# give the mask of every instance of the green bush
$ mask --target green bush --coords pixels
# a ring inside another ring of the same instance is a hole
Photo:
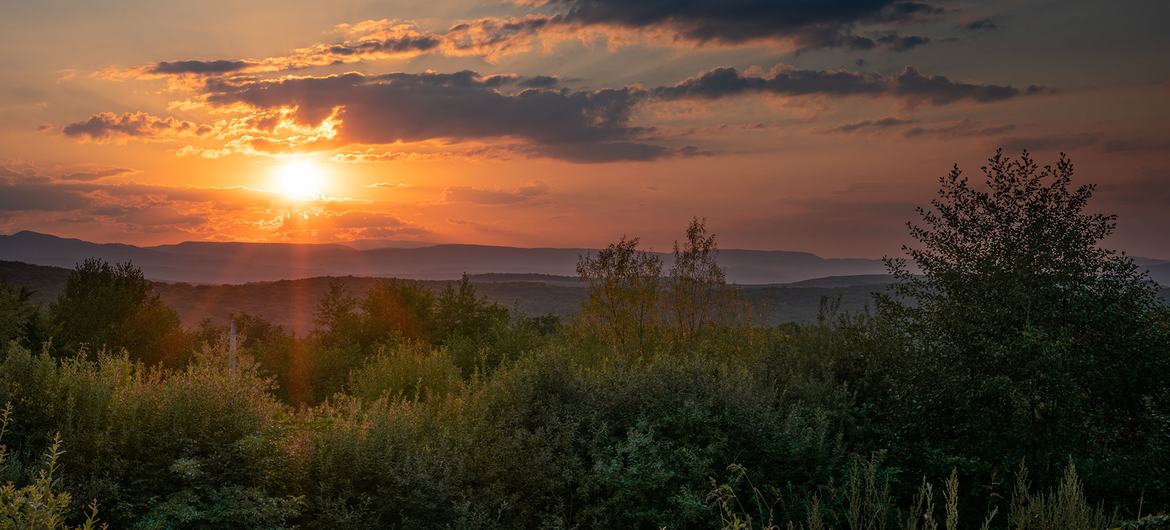
[[[164,528],[216,528],[213,519],[189,514],[175,520],[167,519],[165,513],[175,513],[174,504],[182,502],[195,512],[220,510],[223,502],[242,504],[252,497],[254,510],[266,511],[271,502],[290,504],[295,493],[294,468],[288,452],[294,445],[287,413],[270,393],[270,383],[258,378],[252,369],[231,374],[212,359],[201,359],[178,371],[147,367],[122,356],[101,355],[96,363],[77,357],[58,360],[13,346],[0,364],[0,400],[11,401],[23,421],[9,434],[24,447],[46,446],[46,433],[59,430],[64,440],[60,464],[69,471],[62,484],[78,498],[99,499],[107,521],[118,527],[131,527],[145,520],[165,521]],[[27,465],[32,455],[14,455]],[[234,527],[227,520],[220,527]],[[225,500],[222,495],[232,495],[234,500]]]
[[[72,503],[72,496],[67,492],[59,492],[55,490],[59,477],[60,458],[62,454],[60,434],[53,436],[52,443],[45,452],[34,478],[26,485],[18,488],[12,481],[0,484],[0,529],[69,530],[70,526],[65,522]],[[0,470],[9,471],[8,448],[3,442],[12,421],[13,406],[8,402],[0,411]],[[95,501],[89,505],[83,523],[76,529],[89,530],[98,527],[97,521],[98,509]]]

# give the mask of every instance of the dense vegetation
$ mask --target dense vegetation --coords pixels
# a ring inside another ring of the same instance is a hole
[[[1026,156],[1014,161],[997,154],[985,168],[985,186],[973,186],[957,169],[940,181],[939,195],[911,228],[909,261],[890,260],[897,287],[876,297],[873,312],[843,314],[828,300],[816,324],[773,326],[723,278],[715,239],[700,219],[689,226],[670,270],[627,238],[578,263],[590,292],[577,319],[531,318],[483,300],[466,279],[437,294],[409,282],[383,281],[362,296],[336,285],[315,310],[317,332],[301,338],[255,316],[236,314],[241,358],[230,369],[226,328],[209,323],[187,332],[134,267],[88,261],[76,268],[59,300],[43,311],[25,290],[0,286],[0,404],[8,403],[0,436],[0,528],[93,526],[97,518],[115,528],[864,528],[1158,528],[1170,506],[1170,312],[1129,259],[1098,246],[1114,227],[1114,217],[1085,213],[1093,187],[1073,187],[1068,160],[1041,169]]]

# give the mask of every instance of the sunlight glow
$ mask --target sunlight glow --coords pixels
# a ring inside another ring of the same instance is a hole
[[[307,201],[320,197],[324,183],[324,172],[321,167],[312,160],[304,159],[293,159],[285,162],[275,169],[276,190],[288,199],[296,201]]]

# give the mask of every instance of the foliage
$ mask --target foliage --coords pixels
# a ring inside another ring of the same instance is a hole
[[[140,270],[129,262],[113,265],[94,259],[87,259],[70,274],[62,294],[50,307],[49,312],[56,341],[68,352],[88,351],[95,352],[104,347],[114,351],[125,349],[146,362],[177,366],[186,361],[190,340],[181,328],[177,312],[163,304]]]
[[[43,456],[41,466],[31,483],[19,488],[11,481],[0,485],[0,529],[25,529],[66,530],[72,528],[66,524],[65,517],[73,499],[69,493],[55,491],[62,451],[60,435],[56,434]],[[0,469],[8,469],[7,446],[3,445],[4,437],[13,420],[13,408],[11,403],[7,403],[0,411]],[[96,502],[90,504],[83,523],[76,528],[80,530],[91,530],[99,527],[97,521],[98,511]]]
[[[712,488],[706,499],[720,512],[721,527],[726,530],[778,530],[782,528],[805,530],[844,528],[852,530],[900,529],[905,530],[957,530],[960,526],[960,482],[955,471],[943,484],[942,492],[936,493],[934,484],[923,480],[909,505],[904,509],[898,507],[890,493],[890,482],[876,458],[864,459],[854,455],[843,485],[825,485],[816,492],[794,499],[775,488],[764,490],[752,484],[746,469],[739,465],[729,466],[730,480],[719,484],[712,478]],[[1117,527],[1117,517],[1106,513],[1101,505],[1093,506],[1086,499],[1074,465],[1069,464],[1059,484],[1048,493],[1032,491],[1027,483],[1027,469],[1021,464],[1006,516],[1002,516],[998,506],[991,505],[976,522],[979,529],[1002,528],[1013,530],[1099,530]],[[801,506],[803,513],[796,517],[792,511],[782,512],[776,507],[784,504]]]
[[[661,262],[656,255],[638,249],[639,238],[628,239],[624,237],[593,255],[580,256],[577,266],[578,275],[588,284],[589,293],[579,317],[582,325],[591,333],[616,350],[634,354],[645,354],[653,348],[660,318]]]
[[[6,346],[10,341],[15,341],[25,346],[37,345],[46,339],[45,324],[39,307],[31,302],[34,292],[24,287],[14,287],[0,282],[0,347]]]
[[[1072,455],[1100,494],[1137,499],[1142,493],[1133,477],[1142,476],[1147,444],[1162,435],[1148,405],[1164,398],[1165,382],[1170,379],[1166,317],[1153,285],[1129,259],[1099,246],[1115,227],[1114,216],[1085,212],[1094,187],[1072,187],[1073,165],[1063,156],[1054,167],[1040,168],[1026,153],[1016,161],[997,153],[983,169],[985,190],[974,186],[957,168],[941,179],[939,193],[929,209],[919,208],[922,225],[910,224],[910,234],[918,245],[905,247],[911,261],[889,260],[891,271],[899,280],[892,294],[879,297],[878,309],[904,343],[877,361],[888,365],[873,381],[881,390],[882,437],[901,448],[905,464],[921,462],[915,469],[933,475],[955,465],[965,479],[985,479],[1023,459],[1047,482],[1058,479],[1060,466]]]
[[[694,218],[686,231],[686,243],[682,248],[676,241],[674,245],[674,258],[669,277],[669,311],[675,332],[684,337],[695,336],[711,327],[724,324],[730,296],[734,296],[734,292],[726,288],[726,274],[717,262],[718,249],[715,235],[708,232],[704,220]]]
[[[407,398],[417,402],[432,397],[441,397],[458,390],[463,382],[460,372],[451,359],[443,350],[433,350],[424,344],[414,343],[395,346],[368,359],[363,366],[351,372],[346,390],[349,395],[368,402],[373,402],[384,397],[391,399]]]
[[[224,360],[202,356],[179,371],[154,368],[130,361],[126,356],[101,355],[96,363],[81,357],[57,359],[12,346],[0,365],[0,401],[11,401],[23,420],[8,432],[23,448],[49,445],[44,433],[59,430],[63,438],[60,463],[68,472],[62,483],[78,498],[98,499],[103,508],[103,518],[116,527],[131,527],[149,517],[159,521],[161,507],[174,505],[179,499],[206,514],[221,509],[223,493],[256,500],[250,506],[257,512],[268,512],[272,503],[282,503],[295,496],[290,478],[293,469],[288,452],[294,445],[283,414],[283,408],[269,393],[270,388],[247,362],[234,374],[227,372]],[[171,528],[214,528],[213,518],[186,517],[163,524]],[[23,468],[35,459],[35,455],[10,453]],[[250,490],[249,497],[239,495],[240,490]],[[226,521],[220,527],[234,527]]]

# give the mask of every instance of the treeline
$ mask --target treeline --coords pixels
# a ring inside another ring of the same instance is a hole
[[[185,331],[134,266],[86,261],[73,272],[61,298],[44,310],[31,304],[29,291],[0,286],[0,404],[9,403],[0,436],[0,526],[61,528],[104,521],[114,528],[948,528],[1034,529],[1160,527],[1170,506],[1170,312],[1131,260],[1098,245],[1114,229],[1115,217],[1086,213],[1093,187],[1071,185],[1072,165],[1062,158],[1054,168],[996,155],[985,168],[983,186],[972,185],[957,169],[940,181],[939,195],[910,226],[908,261],[889,260],[897,285],[875,296],[872,312],[841,314],[830,299],[816,324],[772,326],[724,280],[715,237],[698,218],[687,228],[669,271],[635,239],[624,238],[577,264],[590,292],[578,318],[526,317],[482,299],[466,279],[437,294],[409,282],[386,281],[360,295],[335,285],[315,310],[316,332],[303,338],[254,316],[234,315],[240,334],[240,361],[229,369],[226,327],[209,324]]]

